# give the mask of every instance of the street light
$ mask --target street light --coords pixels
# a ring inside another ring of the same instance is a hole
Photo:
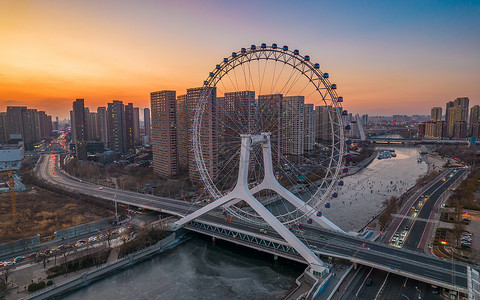
[[[406,295],[402,294],[400,295],[402,296],[406,298],[408,299],[406,300],[410,300],[409,299]]]

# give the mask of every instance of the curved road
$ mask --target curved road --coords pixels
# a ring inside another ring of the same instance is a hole
[[[453,264],[449,261],[442,260],[425,254],[392,247],[381,243],[368,241],[311,226],[304,226],[304,229],[300,232],[299,237],[304,243],[316,247],[316,253],[348,259],[354,262],[442,286],[455,289],[467,293],[467,264],[457,263]],[[105,187],[101,188],[96,185],[81,181],[58,169],[58,159],[53,159],[54,155],[45,155],[39,159],[35,173],[38,178],[46,181],[51,185],[77,193],[93,196],[107,200],[137,206],[156,211],[160,211],[178,216],[184,216],[203,206],[183,201],[126,191]],[[250,235],[272,240],[285,244],[282,238],[272,230],[268,230],[267,235],[259,233],[260,227],[235,220],[231,222],[225,222],[224,217],[220,215],[204,215],[196,221],[204,222],[225,228],[229,227]]]

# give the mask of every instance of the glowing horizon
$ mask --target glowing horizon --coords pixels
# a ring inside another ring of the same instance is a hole
[[[176,90],[178,95],[185,93],[186,89],[200,86],[211,70],[224,58],[243,47],[261,43],[287,45],[309,55],[313,61],[320,63],[322,71],[330,73],[332,82],[338,84],[338,93],[345,98],[344,108],[356,113],[373,115],[412,114],[428,115],[433,106],[444,107],[446,102],[459,97],[469,97],[471,106],[480,103],[480,6],[477,2],[458,4],[443,1],[434,5],[412,1],[399,3],[369,2],[368,6],[358,2],[330,3],[327,7],[315,1],[308,1],[293,7],[285,1],[265,2],[246,1],[241,6],[225,1],[198,2],[191,0],[172,3],[165,1],[145,1],[140,4],[129,1],[48,1],[38,2],[4,1],[0,6],[0,112],[10,105],[23,105],[45,111],[53,117],[67,118],[75,98],[84,98],[86,106],[93,110],[115,99],[143,108],[150,106],[149,92],[161,90]]]

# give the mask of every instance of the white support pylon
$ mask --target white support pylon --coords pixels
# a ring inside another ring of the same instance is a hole
[[[266,143],[262,143],[262,148],[265,173],[263,181],[257,186],[250,190],[252,195],[262,190],[268,189],[274,191],[289,202],[306,215],[314,210],[308,204],[301,200],[292,193],[283,187],[276,179],[273,172],[272,155],[271,146],[270,142]],[[340,232],[346,234],[343,230],[335,224],[326,218],[322,216],[311,219],[317,223],[324,228]]]
[[[234,188],[231,192],[215,201],[175,222],[175,224],[181,226],[204,214],[229,202],[235,200],[243,200],[249,204],[275,231],[307,261],[310,267],[310,272],[316,276],[320,275],[322,276],[328,273],[328,269],[322,261],[272,214],[254,197],[248,186],[248,169],[251,146],[257,143],[261,143],[264,151],[264,157],[268,156],[266,161],[270,162],[265,167],[267,175],[267,169],[273,174],[271,159],[270,142],[270,133],[263,133],[260,135],[253,135],[245,134],[241,135],[241,146],[239,170],[238,180]],[[266,183],[262,182],[263,188],[267,188],[275,191],[281,189],[274,185],[274,182],[281,187],[277,181],[273,177]]]
[[[299,210],[306,215],[313,212],[313,208],[300,199],[281,185],[276,179],[273,172],[272,154],[270,142],[264,142],[262,145],[262,149],[264,165],[264,179],[259,185],[251,189],[250,192],[253,195],[263,190],[272,190],[289,202]],[[323,216],[317,216],[311,219],[324,228],[346,234],[345,231]],[[239,198],[234,201],[227,201],[224,206],[231,206],[243,200]]]

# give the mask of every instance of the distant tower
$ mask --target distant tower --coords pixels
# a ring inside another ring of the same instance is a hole
[[[144,111],[144,125],[146,140],[147,143],[150,143],[151,139],[151,134],[152,136],[151,129],[151,119],[150,108],[145,108]]]
[[[122,154],[125,153],[125,141],[126,137],[125,130],[125,114],[124,105],[122,101],[114,100],[112,103],[108,103],[107,112],[108,147],[111,150]]]
[[[100,140],[106,145],[108,144],[108,140],[107,119],[107,111],[106,107],[98,107],[97,110],[97,121],[99,136]]]
[[[73,102],[72,121],[72,127],[74,135],[73,139],[75,143],[75,147],[77,159],[82,160],[86,160],[87,156],[86,148],[87,130],[85,114],[84,99],[77,99]]]
[[[441,121],[442,117],[442,108],[440,107],[433,107],[431,110],[431,115],[430,120],[433,121]]]
[[[133,110],[133,126],[134,140],[134,144],[136,144],[140,142],[140,109],[137,107],[136,106]]]
[[[366,115],[362,115],[361,120],[363,126],[368,125],[369,119],[369,118],[368,114],[364,114]],[[357,115],[357,121],[358,119],[358,113]]]
[[[128,150],[134,149],[134,112],[133,103],[128,103],[128,105],[125,105],[125,149]]]

